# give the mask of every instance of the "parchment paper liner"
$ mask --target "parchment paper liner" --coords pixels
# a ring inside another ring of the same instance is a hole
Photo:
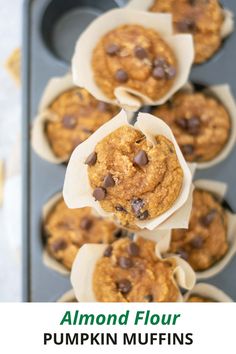
[[[224,17],[224,21],[222,25],[221,31],[221,35],[222,39],[226,38],[228,36],[233,32],[234,28],[234,16],[233,12],[226,8],[222,8],[222,10]],[[130,0],[127,5],[126,7],[132,9],[140,10],[143,11],[147,11],[153,4],[155,0]]]
[[[220,85],[209,86],[201,92],[208,94],[211,94],[217,98],[227,110],[231,119],[231,124],[230,135],[228,141],[220,153],[214,158],[210,161],[204,162],[196,162],[196,169],[204,169],[212,167],[218,164],[227,158],[231,152],[235,145],[236,139],[236,105],[235,100],[230,87],[228,84],[222,84]],[[188,82],[183,88],[184,91],[194,92],[194,85]]]
[[[64,185],[63,193],[64,199],[69,208],[80,208],[85,206],[89,206],[95,209],[101,216],[108,217],[114,215],[104,211],[101,207],[99,202],[95,201],[92,195],[92,189],[89,182],[87,171],[87,166],[84,162],[89,154],[93,152],[97,143],[121,126],[128,125],[132,127],[128,122],[125,111],[122,110],[119,114],[100,128],[85,141],[76,148],[72,154],[67,168]],[[144,133],[148,141],[155,145],[154,136],[160,134],[166,136],[174,145],[178,159],[183,170],[184,176],[182,189],[179,196],[171,208],[161,215],[153,219],[145,221],[137,221],[136,225],[142,229],[154,230],[165,221],[165,230],[171,227],[180,228],[186,228],[188,225],[188,214],[186,219],[180,218],[179,214],[175,214],[186,202],[191,192],[192,174],[187,164],[184,159],[182,154],[170,129],[162,120],[146,113],[139,113],[134,128],[138,129]]]
[[[44,265],[53,270],[65,276],[69,276],[70,272],[62,263],[57,260],[50,254],[45,245],[43,252],[42,257]],[[43,207],[42,214],[42,219],[43,227],[47,218],[47,217],[57,203],[62,197],[63,199],[62,193],[57,193],[51,197]],[[92,211],[95,216],[97,216],[97,214],[95,210]],[[164,235],[168,232],[163,232]]]
[[[78,301],[83,302],[96,302],[96,298],[93,289],[93,275],[96,264],[98,260],[102,257],[107,245],[95,244],[87,244],[82,246],[78,252],[72,267],[71,276],[71,280],[72,286],[74,290],[75,295]],[[186,289],[190,289],[194,286],[195,282],[195,274],[190,265],[178,256],[173,256],[162,259],[168,260],[168,258],[174,258],[176,262],[176,267],[173,273],[174,279],[173,279],[176,285]],[[164,243],[160,242],[156,247],[156,254],[158,258],[162,258],[162,251],[166,251],[166,244],[164,239]],[[179,291],[179,297],[178,302],[183,302],[183,297]],[[136,236],[136,240],[137,238],[140,236]]]
[[[100,16],[91,23],[79,38],[76,44],[74,55],[72,61],[72,71],[74,83],[80,87],[84,87],[96,97],[97,99],[116,104],[120,104],[124,109],[136,111],[144,104],[153,105],[161,104],[168,100],[177,90],[185,84],[188,79],[189,74],[194,57],[194,53],[192,36],[188,34],[173,34],[172,23],[172,16],[169,14],[157,14],[125,8],[112,10]],[[95,83],[93,72],[91,65],[91,60],[93,51],[100,38],[113,29],[124,24],[136,24],[156,30],[173,50],[178,62],[178,70],[174,84],[167,94],[160,99],[155,101],[135,90],[125,87],[120,86],[114,90],[115,99],[109,99]]]
[[[228,219],[228,227],[227,238],[229,246],[228,251],[224,257],[208,269],[203,271],[196,272],[196,276],[197,280],[209,278],[214,276],[223,270],[228,264],[230,262],[236,251],[236,214],[232,214],[230,211],[226,210],[227,215]],[[202,179],[194,181],[195,188],[197,188],[208,191],[212,193],[217,197],[220,202],[222,202],[226,193],[227,189],[227,185],[225,183],[209,180]]]
[[[66,91],[75,87],[72,77],[71,72],[65,75],[60,77],[55,77],[49,80],[45,88],[39,105],[38,114],[35,118],[32,129],[31,140],[32,146],[35,152],[42,158],[52,163],[58,164],[64,162],[68,160],[68,158],[60,158],[55,155],[51,147],[45,132],[45,123],[50,119],[50,113],[52,117],[52,115],[48,109],[51,103],[61,94]],[[133,116],[130,112],[128,118],[130,121]]]
[[[211,299],[216,302],[233,302],[233,300],[226,294],[220,289],[210,284],[204,283],[199,283],[195,285],[192,290],[188,291],[184,296],[184,302],[187,302],[189,298],[193,295],[194,295]]]
[[[63,294],[57,301],[58,302],[77,302],[77,300],[74,293],[73,289],[70,289],[70,290]]]

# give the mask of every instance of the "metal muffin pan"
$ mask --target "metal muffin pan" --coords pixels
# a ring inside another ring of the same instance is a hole
[[[128,1],[125,0],[24,0],[23,52],[23,108],[22,131],[23,143],[22,150],[23,194],[23,301],[44,302],[57,301],[61,295],[71,288],[69,278],[61,275],[45,266],[42,262],[42,251],[43,247],[41,217],[42,207],[51,196],[62,189],[66,166],[51,164],[43,160],[34,153],[30,145],[30,134],[31,124],[36,113],[41,95],[46,84],[51,77],[63,75],[69,70],[71,57],[76,39],[88,24],[98,15],[112,8],[122,6]],[[193,67],[190,80],[208,85],[226,83],[230,84],[234,94],[236,97],[236,81],[234,77],[236,56],[236,30],[225,42],[213,58],[207,62]],[[196,178],[207,178],[227,182],[229,187],[226,199],[232,209],[236,212],[236,188],[235,184],[236,176],[236,147],[226,160],[220,164],[204,171],[197,172]],[[215,277],[206,281],[217,286],[223,290],[236,301],[236,256],[225,270]],[[224,0],[221,5],[230,8],[236,15],[236,2],[232,0]]]

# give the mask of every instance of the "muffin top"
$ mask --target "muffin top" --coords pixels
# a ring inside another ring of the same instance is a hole
[[[154,29],[145,28],[139,25],[123,25],[109,32],[101,38],[94,50],[92,60],[92,64],[95,80],[97,84],[107,97],[112,99],[115,98],[114,93],[115,88],[122,86],[135,90],[153,100],[157,100],[163,97],[169,91],[173,84],[177,71],[177,62],[173,51]]]
[[[190,220],[189,227],[187,230],[177,229],[172,231],[172,238],[170,248],[170,252],[177,253],[187,261],[195,271],[202,271],[208,269],[212,266],[224,256],[228,250],[227,233],[227,216],[225,211],[221,205],[211,193],[199,189],[195,189],[193,195],[193,205]]]
[[[156,145],[150,144],[142,133],[130,126],[122,126],[111,133],[103,139],[96,145],[95,150],[85,161],[88,165],[88,176],[93,192],[94,199],[99,201],[101,206],[105,211],[114,213],[122,225],[129,227],[133,227],[137,221],[152,219],[160,215],[169,209],[177,199],[181,190],[183,181],[183,172],[178,160],[173,144],[165,137],[161,135],[156,136]]]
[[[174,270],[176,266],[174,259],[164,260],[158,259],[155,252],[155,243],[151,241],[139,238],[135,243],[127,238],[123,238],[115,242],[105,250],[104,255],[97,263],[94,271],[93,280],[93,288],[97,301],[104,302],[177,302],[179,295],[179,291],[174,280]]]
[[[175,32],[180,33],[192,33],[195,46],[195,63],[201,63],[212,57],[219,48],[221,44],[221,30],[224,19],[224,17],[221,6],[218,0],[154,0],[153,4],[149,10],[153,12],[163,12],[172,13]]]
[[[95,215],[91,208],[88,207],[79,209],[69,209],[61,198],[53,208],[46,219],[44,224],[46,247],[51,256],[63,264],[66,268],[71,269],[72,264],[79,249],[84,243],[110,243],[122,236],[122,230],[117,228],[114,223],[108,220],[105,220],[100,217]]]
[[[99,101],[89,94],[85,89],[79,88],[73,88],[60,94],[51,104],[48,109],[49,111],[49,119],[47,120],[45,129],[48,140],[55,155],[60,158],[64,158],[68,160],[74,148],[86,139],[102,125],[116,115],[119,111],[118,107]]]
[[[182,91],[173,96],[171,101],[161,106],[155,108],[152,113],[166,122],[172,130],[186,160],[190,162],[204,162],[212,160],[220,153],[227,143],[230,133],[231,122],[229,114],[223,105],[214,97],[201,92],[196,92],[192,93]]]
[[[209,298],[204,297],[197,295],[192,295],[188,298],[187,302],[215,302],[215,301]]]

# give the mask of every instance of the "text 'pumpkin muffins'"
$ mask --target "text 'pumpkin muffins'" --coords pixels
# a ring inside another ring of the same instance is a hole
[[[215,275],[223,269],[235,253],[236,249],[236,216],[227,210],[222,206],[222,202],[226,189],[226,185],[220,182],[204,180],[199,180],[194,182],[195,188],[193,195],[193,205],[188,229],[184,229],[172,230],[171,240],[169,253],[173,253],[178,254],[190,264],[197,273],[197,279],[203,279]]]
[[[195,278],[194,273],[190,266],[178,257],[162,259],[160,253],[161,245],[159,249],[155,242],[138,237],[133,241],[127,238],[116,241],[110,246],[106,247],[103,245],[86,245],[79,251],[72,268],[71,279],[72,285],[76,296],[79,301],[94,302],[92,301],[109,302],[173,302],[182,301],[182,297],[180,291],[179,286],[189,289],[193,287],[195,282]]]
[[[127,234],[127,232],[117,227],[111,220],[102,218],[98,215],[89,207],[78,209],[69,209],[66,205],[60,193],[50,199],[44,207],[43,214],[43,224],[45,247],[44,258],[45,264],[57,271],[65,273],[70,270],[75,257],[80,247],[87,243],[103,243],[108,244]]]
[[[69,207],[76,208],[84,206],[93,206],[102,215],[113,215],[124,227],[132,229],[138,228],[153,230],[163,222],[167,220],[172,222],[176,212],[184,205],[190,196],[192,175],[180,151],[171,131],[165,123],[146,113],[140,113],[134,126],[128,125],[126,113],[122,110],[116,117],[102,127],[85,142],[78,147],[72,155],[67,169],[63,193],[65,200]],[[177,228],[181,225],[188,225],[188,214],[187,217],[176,220]],[[83,180],[83,188],[81,185]]]
[[[74,86],[71,75],[69,74],[63,77],[51,79],[45,89],[39,108],[39,114],[36,118],[33,126],[32,137],[32,144],[35,151],[43,158],[51,162],[58,163],[67,161],[75,147],[85,140],[102,125],[118,113],[119,107],[94,99],[85,89],[79,88]]]
[[[184,295],[184,301],[187,302],[233,302],[233,300],[226,294],[220,289],[210,284],[202,283],[198,283],[189,291]]]
[[[145,1],[139,0],[131,0],[127,7],[150,11],[153,13],[171,13],[173,17],[173,24],[175,33],[188,33],[193,36],[195,51],[195,56],[194,63],[201,63],[211,58],[221,46],[223,39],[229,35],[233,30],[234,25],[232,13],[228,10],[224,10],[218,0],[177,0],[179,1],[171,0],[149,0]]]
[[[220,85],[207,88],[203,90],[195,90],[190,83],[185,89],[181,90],[172,97],[172,99],[165,104],[157,107],[152,110],[152,114],[164,120],[170,126],[184,156],[187,161],[192,162],[196,162],[198,168],[207,168],[221,161],[229,154],[235,143],[236,133],[236,107],[234,99],[228,85]]]
[[[158,15],[144,12],[126,9],[116,9],[106,13],[95,20],[91,24],[82,34],[78,40],[72,62],[72,71],[75,84],[86,89],[96,98],[107,102],[117,103],[128,110],[137,110],[142,104],[159,104],[164,102],[175,92],[186,83],[193,59],[193,45],[191,36],[186,34],[174,35],[172,31],[171,15],[162,14]]]

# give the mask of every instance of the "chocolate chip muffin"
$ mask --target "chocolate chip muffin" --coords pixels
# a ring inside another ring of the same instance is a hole
[[[154,146],[147,141],[145,136],[139,131],[130,126],[122,126],[102,139],[96,146],[94,152],[87,158],[85,162],[88,166],[88,175],[95,200],[99,201],[101,206],[105,211],[114,213],[122,225],[134,228],[136,222],[154,218],[162,214],[172,206],[178,197],[182,188],[183,178],[183,172],[177,157],[174,146],[166,137],[159,135],[155,137],[157,144]]]
[[[146,28],[139,25],[123,25],[107,33],[98,43],[94,50],[92,60],[92,66],[94,73],[94,77],[97,84],[107,97],[114,99],[114,90],[120,86],[129,88],[137,91],[155,101],[163,97],[170,89],[173,85],[178,68],[177,62],[174,54],[172,50],[159,34],[152,29]]]
[[[172,238],[170,248],[170,252],[179,254],[183,258],[190,263],[190,264],[195,271],[203,271],[210,268],[226,254],[228,250],[227,233],[227,216],[224,209],[211,193],[199,189],[195,189],[193,195],[193,205],[190,219],[189,228],[186,230],[177,229],[172,231]]]
[[[187,301],[188,302],[215,302],[215,301],[209,298],[204,297],[197,295],[193,295],[189,297]]]
[[[176,33],[192,33],[195,46],[195,63],[201,63],[212,57],[219,48],[222,40],[221,35],[221,30],[224,19],[224,17],[221,6],[218,0],[177,0],[179,1],[171,0],[154,0],[153,4],[149,10],[153,12],[165,12],[172,13],[173,17],[174,28]]]
[[[174,271],[176,264],[174,259],[162,260],[157,258],[155,251],[156,244],[152,241],[146,240],[139,238],[135,243],[127,238],[123,238],[115,242],[105,250],[104,255],[97,263],[95,269],[93,277],[93,288],[97,301],[104,302],[176,302],[179,297],[179,291],[174,280]]]
[[[86,139],[102,125],[118,113],[119,109],[115,106],[99,101],[94,98],[84,89],[80,88],[72,88],[57,97],[48,108],[48,113],[49,117],[46,122],[45,131],[47,137],[50,145],[55,155],[60,158],[68,160],[74,148]]]
[[[70,270],[75,257],[80,247],[86,243],[110,243],[118,238],[123,236],[123,231],[117,228],[113,222],[106,220],[94,215],[92,209],[88,207],[79,209],[68,209],[62,198],[60,199],[49,214],[45,221],[44,226],[46,247],[51,256],[61,263]]]
[[[225,107],[214,97],[201,92],[196,92],[192,93],[182,91],[173,96],[173,99],[169,102],[161,106],[155,108],[152,113],[166,122],[172,130],[186,160],[190,162],[203,162],[210,161],[216,157],[222,150],[225,146],[229,138],[231,125],[231,119]]]

